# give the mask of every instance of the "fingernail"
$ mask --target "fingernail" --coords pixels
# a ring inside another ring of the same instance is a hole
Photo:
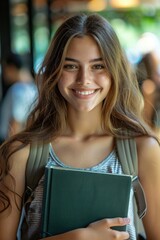
[[[129,218],[125,218],[123,219],[125,223],[125,224],[129,224],[130,223],[130,219]]]

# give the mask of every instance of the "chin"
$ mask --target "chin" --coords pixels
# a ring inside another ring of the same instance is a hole
[[[94,110],[96,108],[94,107],[79,107],[74,109],[79,112],[80,112],[84,113],[82,112],[87,113],[88,113]]]

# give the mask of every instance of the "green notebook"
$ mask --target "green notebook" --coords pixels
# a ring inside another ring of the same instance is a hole
[[[42,222],[42,237],[52,236],[78,228],[86,227],[90,223],[105,218],[124,217],[128,217],[128,208],[132,181],[132,177],[127,175],[122,175],[110,174],[73,169],[56,167],[52,167],[50,168],[46,167],[45,172],[45,181],[43,201]],[[125,230],[126,226],[122,227],[117,227],[114,229]]]

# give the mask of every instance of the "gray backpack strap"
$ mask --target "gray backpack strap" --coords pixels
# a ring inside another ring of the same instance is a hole
[[[26,169],[26,189],[27,193],[25,193],[29,196],[35,188],[37,185],[40,179],[43,175],[45,166],[48,160],[49,154],[49,143],[44,144],[44,143],[39,144],[33,143],[35,144],[31,144],[30,149],[29,157],[28,157]]]
[[[134,139],[117,139],[117,146],[118,156],[120,161],[122,165],[122,169],[124,173],[128,175],[137,176],[138,174],[138,163],[136,143]]]
[[[133,139],[118,139],[116,140],[117,150],[118,157],[121,163],[123,172],[128,175],[132,175],[133,177],[133,184],[132,182],[135,198],[137,206],[137,211],[139,218],[141,218],[145,215],[147,208],[145,196],[142,186],[138,178],[138,161],[137,152],[136,143],[135,139],[131,138]]]

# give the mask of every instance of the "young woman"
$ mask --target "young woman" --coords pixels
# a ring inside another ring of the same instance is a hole
[[[25,189],[25,171],[31,143],[43,140],[52,144],[48,161],[54,165],[87,169],[91,171],[95,170],[123,174],[122,167],[117,156],[115,138],[135,138],[137,145],[139,178],[146,194],[147,206],[147,212],[143,221],[146,234],[148,240],[160,240],[160,190],[159,186],[160,180],[160,148],[158,142],[144,122],[141,116],[143,105],[142,97],[140,93],[136,78],[122,50],[115,32],[107,21],[98,15],[89,15],[81,14],[72,17],[65,21],[56,32],[38,75],[37,80],[39,88],[39,97],[37,105],[28,120],[27,128],[22,132],[11,138],[0,147],[0,206],[1,210],[0,219],[0,232],[1,240],[15,240],[18,229],[23,204],[22,200]],[[120,215],[113,219],[103,219],[97,222],[90,223],[88,227],[74,230],[63,234],[46,238],[56,240],[87,240],[136,239],[134,224],[133,199],[131,199],[129,209],[129,218],[122,219]],[[43,187],[43,176],[35,190],[33,200],[26,210],[21,226],[22,239],[40,239],[40,232],[41,210]],[[127,231],[123,232],[112,230],[112,226],[127,225]]]

